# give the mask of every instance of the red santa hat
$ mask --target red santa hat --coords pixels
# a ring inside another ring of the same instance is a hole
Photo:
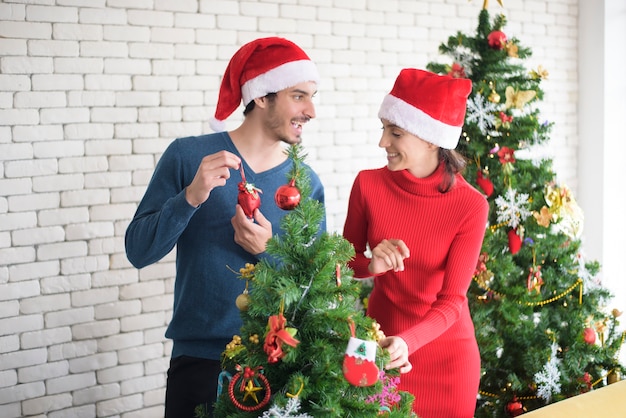
[[[255,99],[296,85],[303,82],[311,81],[319,83],[319,75],[315,65],[301,48],[294,43],[286,39],[277,37],[268,37],[254,40],[242,46],[232,57],[226,69],[221,85],[214,119],[209,122],[212,129],[216,131],[223,131],[225,127],[224,121],[236,110],[241,102],[245,105]]]
[[[401,70],[390,93],[384,98],[377,117],[386,120],[426,141],[445,149],[454,149],[458,143],[465,117],[467,99],[472,89],[472,83],[469,79],[455,78],[445,75],[439,75],[424,70],[408,68]]]

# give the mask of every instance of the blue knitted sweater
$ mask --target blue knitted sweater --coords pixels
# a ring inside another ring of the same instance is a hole
[[[288,181],[288,175],[293,163],[290,159],[271,169],[261,173],[254,173],[241,156],[226,132],[193,137],[179,138],[172,142],[160,158],[146,191],[126,232],[125,241],[127,258],[138,269],[159,261],[176,246],[176,273],[172,318],[165,335],[173,341],[172,357],[183,355],[219,360],[222,352],[235,334],[239,334],[242,323],[239,310],[235,304],[235,298],[243,292],[246,283],[235,273],[247,263],[256,263],[268,254],[251,255],[234,242],[234,231],[230,220],[234,216],[241,174],[236,170],[231,170],[231,176],[224,187],[212,189],[208,200],[195,209],[185,200],[185,187],[191,183],[203,156],[223,150],[231,151],[242,159],[246,180],[262,190],[260,211],[272,224],[274,234],[281,234],[280,221],[288,212],[277,207],[274,201],[275,190]],[[324,204],[324,191],[318,176],[307,166],[311,183],[311,197]],[[319,230],[326,231],[325,217]]]

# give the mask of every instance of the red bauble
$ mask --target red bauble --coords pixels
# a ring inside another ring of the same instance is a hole
[[[239,193],[238,194],[238,203],[242,208],[245,214],[249,218],[253,218],[255,210],[259,208],[261,204],[260,194],[262,191],[246,181],[245,174],[243,170],[243,166],[240,166],[240,171],[242,179],[238,186]]]
[[[508,415],[512,417],[516,417],[524,413],[524,409],[522,404],[520,401],[519,402],[515,396],[512,401],[507,404],[506,409]]]
[[[487,38],[489,46],[494,49],[501,50],[506,46],[507,40],[506,34],[499,30],[495,30],[490,33]]]
[[[284,210],[293,210],[299,203],[301,198],[299,189],[295,185],[295,179],[291,179],[289,183],[278,188],[275,194],[275,201],[278,207]]]
[[[522,241],[521,239],[514,229],[512,229],[508,231],[508,238],[509,248],[512,255],[516,254],[520,250],[522,245]]]
[[[492,194],[494,189],[494,185],[493,184],[489,178],[483,176],[482,170],[478,170],[476,182],[477,184],[485,194],[488,197]]]
[[[588,327],[583,330],[583,336],[584,340],[586,343],[591,345],[595,343],[596,339],[596,333],[594,329],[589,327]]]
[[[239,183],[238,202],[242,208],[245,214],[249,218],[253,218],[255,210],[260,207],[261,203],[260,197],[259,193],[262,192],[251,184],[243,181]]]

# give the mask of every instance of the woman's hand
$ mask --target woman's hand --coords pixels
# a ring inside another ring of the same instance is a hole
[[[390,369],[399,368],[401,373],[407,373],[412,369],[412,365],[409,361],[408,346],[406,342],[400,337],[394,336],[390,336],[379,341],[379,346],[382,348],[387,350],[390,356],[390,362],[385,367],[385,369]]]
[[[392,269],[396,272],[404,270],[404,264],[403,260],[410,256],[410,251],[404,242],[399,239],[383,239],[372,251],[372,257],[368,268],[371,274],[378,275],[383,273]]]

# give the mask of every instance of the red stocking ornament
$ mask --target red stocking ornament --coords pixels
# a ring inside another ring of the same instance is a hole
[[[343,371],[344,376],[348,382],[355,386],[370,386],[375,384],[379,378],[379,369],[375,363],[377,346],[376,341],[370,340],[364,340],[354,337],[354,324],[351,322],[352,337],[350,337],[346,351],[344,356]]]

